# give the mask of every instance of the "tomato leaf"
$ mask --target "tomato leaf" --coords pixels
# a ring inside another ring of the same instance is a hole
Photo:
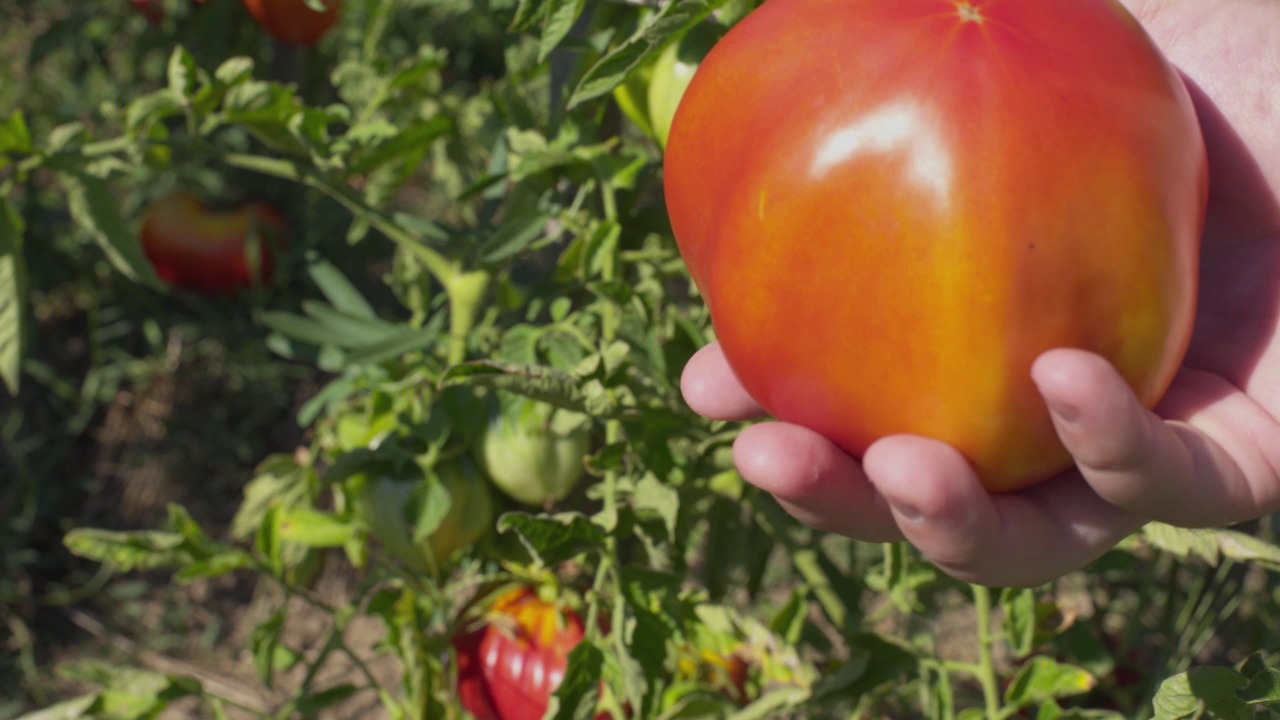
[[[1154,716],[1155,720],[1176,720],[1207,717],[1223,720],[1249,720],[1254,717],[1254,710],[1238,696],[1237,692],[1248,685],[1246,678],[1231,668],[1210,666],[1195,668],[1168,678],[1160,685],[1153,700]]]
[[[536,516],[519,512],[511,512],[501,516],[496,524],[498,532],[514,531],[527,549],[542,565],[552,567],[581,554],[596,551],[603,547],[604,533],[599,527],[579,513],[566,513]]]
[[[73,218],[97,242],[113,265],[126,276],[148,286],[159,288],[161,284],[144,254],[138,236],[128,228],[120,212],[120,201],[110,189],[106,180],[79,170],[68,170],[59,173],[59,178],[67,193],[70,210]]]
[[[576,645],[569,655],[564,677],[560,685],[552,695],[546,716],[555,720],[589,720],[594,717],[598,694],[598,688],[604,662],[604,653],[589,641],[584,640]]]
[[[1021,666],[1005,692],[1006,701],[1015,706],[1023,706],[1054,698],[1068,697],[1085,693],[1092,689],[1097,683],[1097,679],[1082,668],[1060,663],[1047,656],[1035,656]]]

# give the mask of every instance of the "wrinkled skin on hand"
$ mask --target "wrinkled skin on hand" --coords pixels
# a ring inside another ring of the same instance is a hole
[[[1255,518],[1280,508],[1280,132],[1280,107],[1274,101],[1280,82],[1280,4],[1269,0],[1124,0],[1186,80],[1195,102],[1209,154],[1211,187],[1201,258],[1200,291],[1192,343],[1172,386],[1153,411],[1145,411],[1113,368],[1096,355],[1066,348],[1047,351],[1033,364],[1032,377],[1051,410],[1057,432],[1075,460],[1076,468],[1038,485],[1013,493],[989,495],[960,453],[939,442],[915,436],[887,436],[871,446],[860,463],[811,430],[783,423],[763,422],[744,429],[735,446],[735,463],[747,480],[771,493],[797,518],[815,527],[868,541],[908,540],[943,570],[962,580],[997,586],[1036,586],[1089,563],[1150,519],[1189,527],[1218,526]],[[729,368],[717,344],[700,350],[685,369],[682,387],[690,407],[709,418],[746,419],[763,415]]]

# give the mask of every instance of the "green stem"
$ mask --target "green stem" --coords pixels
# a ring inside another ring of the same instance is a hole
[[[992,651],[994,640],[991,630],[992,598],[990,588],[976,584],[971,586],[974,599],[977,624],[979,660],[975,669],[982,689],[987,717],[993,720],[1000,718],[1001,703],[998,682],[995,670]]]
[[[482,269],[474,271],[456,271],[442,283],[450,303],[450,342],[448,354],[448,365],[455,365],[466,360],[468,339],[478,316],[491,279],[490,274]]]

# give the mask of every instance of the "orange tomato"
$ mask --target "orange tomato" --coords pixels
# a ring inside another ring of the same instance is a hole
[[[1108,358],[1148,408],[1165,392],[1191,336],[1208,177],[1203,139],[1187,89],[1135,19],[1112,0],[770,0],[733,28],[704,59],[677,110],[665,159],[665,190],[672,227],[690,273],[705,298],[727,360],[750,395],[775,417],[811,428],[857,456],[883,436],[906,433],[944,440],[965,455],[991,491],[1010,491],[1047,478],[1071,466],[1028,371],[1037,355],[1056,346],[1087,349]]]

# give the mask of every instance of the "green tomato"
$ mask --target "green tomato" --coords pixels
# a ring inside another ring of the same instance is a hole
[[[647,98],[649,121],[655,137],[664,150],[677,108],[700,63],[725,30],[721,26],[709,23],[702,23],[693,28],[681,38],[671,44],[659,55],[652,68]]]
[[[354,510],[373,536],[377,538],[385,550],[415,570],[427,571],[444,566],[455,552],[480,540],[491,527],[494,516],[493,502],[486,483],[473,465],[464,458],[437,464],[432,470],[440,485],[450,494],[451,504],[435,530],[423,540],[415,540],[416,519],[431,509],[424,504],[431,501],[430,485],[425,476],[399,477],[383,474],[356,476],[352,478]]]
[[[552,500],[562,499],[574,488],[584,471],[584,458],[589,448],[589,431],[583,422],[570,429],[559,427],[554,406],[520,397],[507,397],[493,414],[474,447],[476,459],[496,486],[518,502],[532,506],[541,506]],[[570,419],[570,414],[564,412],[561,420]]]
[[[648,95],[653,73],[653,63],[648,63],[632,71],[625,81],[614,88],[613,96],[622,113],[646,134],[651,137],[656,137],[650,118]]]

